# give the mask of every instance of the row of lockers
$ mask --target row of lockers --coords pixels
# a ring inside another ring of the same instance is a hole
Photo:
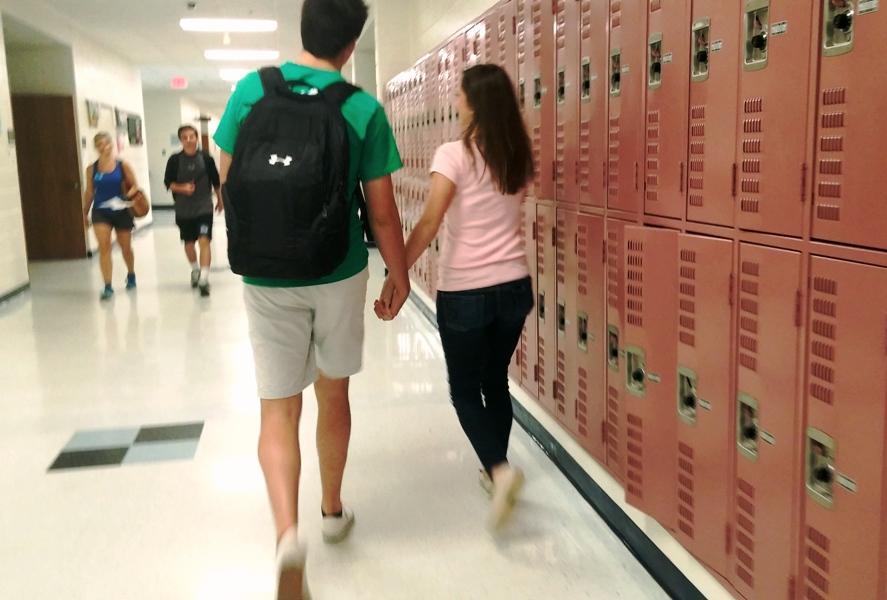
[[[623,484],[627,501],[653,517],[726,584],[744,598],[887,599],[887,529],[884,524],[887,482],[887,269],[772,247],[643,226],[529,200],[524,229],[538,299],[512,365],[512,378],[563,424],[581,445]],[[434,293],[434,248],[414,275],[427,292]],[[404,225],[408,233],[421,215],[421,198],[403,200]]]
[[[885,444],[887,403],[887,271],[884,203],[878,200],[886,176],[873,149],[887,132],[887,122],[877,116],[885,95],[875,67],[877,50],[887,49],[887,27],[877,2],[849,0],[795,1],[625,0],[502,1],[389,84],[387,106],[407,167],[394,178],[406,233],[421,216],[433,150],[461,134],[452,100],[462,69],[478,62],[497,62],[512,74],[533,141],[538,170],[523,226],[538,299],[512,366],[512,376],[623,484],[627,500],[656,519],[727,586],[745,598],[887,599],[887,532],[882,524],[887,495]],[[435,241],[411,275],[433,297],[439,245]]]
[[[886,88],[879,66],[887,50],[887,17],[876,0],[668,0],[504,0],[388,85],[389,102],[411,176],[423,176],[435,146],[460,134],[452,97],[464,68],[479,62],[499,62],[513,75],[532,136],[538,169],[532,196],[572,206],[600,206],[630,214],[640,213],[750,231],[826,241],[887,250],[887,203],[882,201],[887,175],[877,151],[887,134],[887,121],[882,116]]]

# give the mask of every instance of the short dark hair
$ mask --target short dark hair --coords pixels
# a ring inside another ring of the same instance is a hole
[[[323,59],[334,59],[350,44],[359,38],[368,18],[368,8],[363,0],[304,0],[301,21],[301,33],[303,49],[316,57]]]
[[[177,134],[179,139],[181,140],[182,134],[186,131],[190,130],[194,132],[195,136],[199,139],[200,135],[199,131],[194,126],[190,125],[182,125],[178,130]]]

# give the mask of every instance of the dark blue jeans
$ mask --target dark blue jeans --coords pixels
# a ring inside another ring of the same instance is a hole
[[[493,467],[507,461],[507,452],[513,417],[508,381],[508,367],[521,335],[525,320],[533,306],[532,281],[528,278],[482,289],[454,292],[439,292],[437,298],[437,319],[447,366],[452,401],[463,429],[485,469],[490,472]]]

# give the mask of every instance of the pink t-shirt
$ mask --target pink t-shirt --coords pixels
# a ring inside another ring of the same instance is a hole
[[[504,195],[496,187],[479,153],[475,149],[476,167],[472,166],[471,158],[462,141],[445,144],[438,148],[430,171],[439,173],[456,184],[456,194],[444,220],[443,233],[443,244],[439,261],[439,274],[438,289],[442,291],[461,291],[488,287],[525,278],[529,273],[523,238],[520,231],[523,214],[524,192],[517,195]]]

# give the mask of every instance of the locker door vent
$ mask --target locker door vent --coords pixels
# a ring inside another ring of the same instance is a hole
[[[608,305],[617,310],[621,310],[620,302],[621,298],[620,287],[622,283],[622,240],[618,230],[611,228],[608,232],[607,254],[608,270]]]
[[[558,200],[564,199],[566,195],[565,179],[566,175],[566,125],[563,123],[558,123],[556,129],[555,164],[556,196]]]
[[[837,314],[837,300],[838,286],[837,281],[821,277],[814,277],[811,299],[812,309],[809,361],[810,387],[810,395],[828,405],[833,405],[835,396],[835,374],[834,363],[836,355]]]
[[[558,416],[566,417],[566,356],[564,351],[559,348],[557,362],[557,378],[554,387],[554,397]]]
[[[737,502],[736,509],[737,527],[736,550],[736,573],[745,584],[754,589],[755,521],[755,488],[749,483],[741,478],[737,479]]]
[[[621,464],[620,443],[620,392],[619,388],[609,383],[608,388],[607,413],[607,448],[608,462],[618,465]]]
[[[544,233],[546,230],[546,223],[543,215],[539,215],[537,218],[537,229],[538,235],[536,236],[537,254],[537,269],[538,277],[541,281],[545,275],[545,264],[546,248],[545,248],[547,237]]]
[[[830,541],[828,537],[812,527],[807,527],[805,549],[805,598],[812,600],[824,600],[829,597],[830,590],[829,573],[830,560],[829,555]]]
[[[591,16],[592,0],[581,0],[580,8],[581,14],[580,18],[581,38],[583,40],[589,40],[592,36],[592,21]]]
[[[544,394],[548,394],[546,366],[545,360],[546,352],[546,343],[544,337],[540,335],[538,339],[538,355],[537,364],[539,388]]]
[[[680,252],[679,305],[679,341],[687,346],[695,347],[696,301],[696,271],[694,266],[696,262],[696,251],[685,249]]]
[[[586,194],[591,194],[591,123],[587,118],[583,118],[579,127],[579,152],[577,166],[577,176],[581,193]]]
[[[566,17],[565,10],[566,0],[557,0],[556,5],[556,21],[555,36],[556,48],[560,50],[565,48],[566,44]]]
[[[658,110],[648,111],[647,118],[647,126],[646,130],[647,142],[646,150],[648,159],[647,162],[647,185],[646,200],[652,202],[656,202],[660,199],[658,190],[659,182],[660,163],[657,157],[660,152],[660,134],[661,112]]]
[[[564,217],[559,216],[557,220],[556,234],[556,274],[557,282],[562,285],[566,285],[566,221]]]
[[[511,24],[507,22],[506,15],[503,11],[499,16],[498,29],[498,50],[497,54],[499,63],[502,67],[506,64],[508,56],[507,55],[507,46],[506,42],[508,33],[507,30]]]
[[[527,56],[526,47],[526,21],[523,15],[523,4],[520,4],[518,9],[521,16],[519,17],[517,31],[517,55],[518,65],[521,67],[526,67]]]
[[[520,368],[521,374],[521,381],[529,381],[529,368],[528,357],[529,353],[528,332],[526,325],[521,334]]]
[[[537,197],[541,197],[542,163],[541,164],[542,148],[542,141],[541,126],[538,125],[533,127],[532,132],[532,150],[534,162],[536,166],[534,180],[534,184]]]
[[[705,205],[704,182],[705,161],[704,152],[705,143],[706,105],[691,106],[690,115],[691,120],[689,141],[690,147],[689,187],[690,191],[688,202],[691,206],[700,207]]]
[[[636,240],[628,241],[627,255],[626,284],[626,319],[629,324],[639,327],[643,327],[644,295],[643,281],[644,277],[644,243]]]
[[[750,261],[743,261],[741,269],[740,282],[740,324],[739,347],[739,361],[742,366],[753,371],[757,371],[758,331],[758,317],[759,307],[758,300],[759,282],[758,277],[760,268],[758,264]]]
[[[611,23],[611,28],[615,28],[621,26],[622,8],[622,0],[611,0],[610,5],[610,9],[611,15],[610,19]]]
[[[643,474],[644,459],[643,446],[643,421],[639,416],[629,413],[627,417],[626,430],[627,441],[626,446],[627,450],[626,467],[627,491],[636,498],[643,499],[643,487],[644,483]]]
[[[764,130],[764,123],[761,117],[748,117],[743,120],[742,167],[740,207],[741,212],[755,214],[760,212],[761,172],[759,155],[763,152],[763,147],[761,135]],[[749,115],[763,113],[763,98],[747,98],[744,104],[744,114]]]
[[[678,486],[677,490],[678,504],[678,528],[691,539],[695,539],[695,532],[694,491],[695,487],[694,454],[693,449],[684,443],[678,443]]]
[[[533,43],[534,55],[538,61],[542,56],[542,37],[543,33],[542,0],[531,0],[532,4]]]
[[[588,246],[589,241],[588,234],[588,227],[581,221],[578,227],[577,246],[578,269],[577,284],[577,293],[580,298],[586,298],[589,294],[589,281]]]
[[[619,117],[614,117],[609,119],[608,166],[608,196],[615,199],[618,195],[619,189],[619,155],[621,126]]]
[[[584,437],[588,437],[588,372],[582,368],[578,368],[578,388],[574,415],[580,436]]]
[[[833,131],[845,127],[845,110],[840,110],[847,102],[847,88],[831,88],[822,91],[822,106],[828,106],[830,112],[822,112],[820,116],[821,127],[819,137],[820,153],[820,164],[815,183],[816,195],[815,199],[817,220],[840,221],[843,176],[843,131]]]

